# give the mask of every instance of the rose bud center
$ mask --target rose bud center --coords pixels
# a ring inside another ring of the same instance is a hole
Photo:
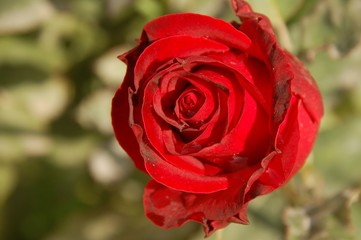
[[[178,116],[178,117],[187,119],[192,117],[200,108],[203,104],[205,100],[204,95],[195,89],[189,89],[182,93],[180,97],[178,99],[176,103],[176,108],[178,108],[181,115],[182,116]]]

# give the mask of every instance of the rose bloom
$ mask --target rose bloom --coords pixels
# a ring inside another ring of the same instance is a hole
[[[201,223],[207,236],[232,222],[247,224],[247,205],[254,197],[269,193],[283,185],[301,168],[313,145],[323,111],[321,96],[314,80],[299,60],[280,47],[268,18],[253,11],[244,0],[232,0],[233,7],[242,24],[230,23],[207,16],[189,13],[162,16],[146,24],[137,47],[118,57],[127,64],[127,71],[123,82],[114,97],[112,105],[112,123],[117,140],[134,162],[137,167],[152,178],[144,191],[144,206],[147,217],[157,225],[166,228],[177,227],[191,220]]]

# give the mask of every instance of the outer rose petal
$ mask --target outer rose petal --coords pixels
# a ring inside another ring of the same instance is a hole
[[[140,146],[140,150],[145,162],[145,167],[149,175],[154,179],[170,188],[175,189],[180,191],[202,193],[211,193],[226,189],[227,189],[229,185],[227,177],[223,176],[207,176],[187,171],[180,169],[169,163],[164,160],[164,156],[155,152],[143,139],[144,134],[142,129],[139,125],[133,124],[132,128],[138,141]]]
[[[133,161],[136,167],[141,170],[145,172],[144,160],[140,153],[139,145],[131,128],[130,129],[129,121],[130,109],[128,95],[128,88],[133,87],[133,80],[134,76],[133,71],[135,63],[139,53],[143,51],[143,47],[144,46],[140,45],[126,54],[122,55],[121,58],[124,62],[128,64],[127,72],[123,82],[121,86],[117,91],[112,101],[112,109],[111,113],[113,129],[117,140],[122,147],[127,153]]]
[[[151,42],[152,41],[171,36],[184,35],[196,37],[202,37],[206,36],[212,39],[231,47],[243,50],[247,49],[251,45],[251,41],[246,35],[241,32],[236,30],[232,25],[222,20],[221,20],[207,16],[191,13],[186,13],[184,14],[172,14],[160,17],[150,22],[144,27],[145,34]]]
[[[144,204],[147,217],[157,225],[166,228],[178,227],[191,220],[201,223],[203,225],[206,237],[210,235],[215,231],[226,226],[232,222],[243,224],[248,224],[246,212],[247,210],[247,205],[239,206],[239,211],[233,215],[228,216],[220,215],[220,219],[214,220],[210,219],[204,214],[212,210],[216,211],[230,205],[230,203],[225,201],[222,195],[218,193],[216,198],[212,199],[206,196],[177,191],[170,189],[154,181],[150,181],[147,186],[144,193]],[[210,203],[213,199],[214,203]]]
[[[249,4],[242,0],[232,0],[232,5],[234,9],[235,10],[237,15],[240,13],[251,12],[253,12],[250,6],[249,5]]]
[[[267,163],[267,167],[261,177],[256,181],[248,192],[246,198],[246,202],[257,196],[266,194],[278,188],[290,179],[302,166],[313,145],[317,131],[319,126],[319,122],[314,122],[304,107],[304,104],[298,99],[294,98],[291,106],[287,114],[284,122],[281,126],[277,136],[276,145],[279,152],[272,160]]]
[[[271,160],[263,161],[262,168],[265,172],[255,184],[251,188],[247,194],[246,200],[248,201],[257,196],[268,193],[281,186],[300,169],[311,149],[319,126],[320,120],[323,114],[323,106],[320,93],[314,80],[301,62],[296,58],[286,51],[280,48],[270,22],[268,18],[260,14],[252,12],[251,8],[245,1],[239,0],[233,0],[233,6],[238,16],[241,18],[242,22],[239,29],[245,33],[253,40],[253,44],[249,50],[250,54],[266,63],[269,63],[268,68],[273,71],[274,77],[273,101],[274,107],[273,120],[274,128],[277,133],[275,141],[275,150],[279,153]]]
[[[243,224],[248,224],[246,210],[247,212],[247,204],[243,204],[244,191],[247,185],[251,183],[250,176],[257,170],[256,167],[250,167],[240,171],[236,174],[230,176],[230,187],[226,190],[208,194],[196,194],[173,190],[166,187],[154,181],[149,182],[144,193],[144,204],[146,215],[156,224],[165,228],[177,227],[191,220],[202,223],[207,237],[217,229],[222,228],[232,222]]]
[[[292,93],[299,96],[305,104],[305,107],[314,121],[319,121],[323,114],[323,108],[322,99],[316,83],[302,63],[295,57],[285,50],[280,47],[278,43],[271,24],[268,18],[261,14],[252,12],[252,10],[248,4],[242,0],[233,0],[233,6],[235,11],[242,21],[240,29],[243,32],[253,40],[253,44],[250,49],[251,54],[259,58],[265,62],[269,62],[269,68],[274,69],[275,79],[276,82],[284,82],[282,84],[287,84],[286,82],[292,79],[291,86]],[[284,112],[280,114],[279,119],[280,117]]]
[[[158,68],[163,62],[172,59],[179,58],[183,58],[196,55],[200,55],[213,52],[218,52],[223,53],[229,50],[228,46],[215,41],[204,37],[182,36],[174,36],[172,37],[164,38],[157,41],[148,46],[144,51],[139,57],[136,64],[134,71],[134,84],[137,90],[140,83],[146,75],[150,75],[154,74],[156,69],[153,69],[152,66],[156,62]],[[160,48],[163,51],[159,51]]]

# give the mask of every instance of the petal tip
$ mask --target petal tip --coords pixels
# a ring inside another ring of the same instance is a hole
[[[233,8],[237,15],[241,12],[253,12],[253,11],[250,5],[246,2],[242,0],[232,0],[232,4]]]

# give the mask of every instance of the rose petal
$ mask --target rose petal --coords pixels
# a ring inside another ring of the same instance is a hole
[[[265,159],[262,164],[263,173],[258,178],[247,193],[246,202],[258,196],[269,193],[276,189],[285,183],[288,178],[285,177],[290,174],[290,169],[294,169],[295,162],[302,160],[302,164],[305,159],[298,159],[297,155],[299,151],[298,146],[300,138],[300,134],[297,120],[298,116],[298,112],[297,112],[299,103],[296,102],[296,104],[292,104],[286,115],[285,121],[281,125],[277,137],[276,144],[278,148],[275,156],[271,159]],[[294,97],[294,102],[297,101]],[[285,169],[283,169],[283,163],[284,165]]]
[[[152,97],[158,89],[158,85],[154,81],[149,81],[144,90],[144,94],[145,98],[143,99],[142,106],[134,109],[132,114],[137,118],[141,120],[137,121],[143,123],[142,129],[143,127],[147,140],[148,144],[151,144],[154,149],[160,153],[160,157],[174,165],[176,167],[185,171],[188,171],[199,174],[204,174],[204,167],[197,159],[193,159],[193,157],[181,156],[173,156],[167,153],[166,149],[164,147],[164,131],[170,127],[167,123],[164,122],[164,119],[160,119],[153,111],[153,104]],[[143,143],[144,143],[143,139],[138,139]],[[149,97],[145,97],[149,95]]]
[[[248,163],[251,164],[258,161],[260,157],[264,156],[265,152],[271,147],[270,142],[272,138],[269,127],[269,121],[267,116],[257,104],[247,91],[244,98],[244,109],[241,117],[234,129],[224,136],[220,142],[204,148],[198,152],[191,155],[203,158],[219,160],[211,156],[223,157],[232,156],[237,156],[234,163],[237,164],[237,159],[244,158],[242,159],[247,159]]]
[[[112,123],[116,138],[120,144],[130,157],[133,161],[138,169],[145,171],[144,162],[139,150],[139,145],[136,139],[132,130],[129,125],[129,105],[127,97],[127,93],[128,89],[125,83],[118,91],[117,91],[113,99],[112,106]]]
[[[248,12],[253,12],[252,9],[248,3],[243,0],[232,0],[232,4],[233,8],[237,15],[240,14],[242,14]]]
[[[218,93],[220,89],[212,83],[204,81],[193,74],[186,74],[184,77],[191,85],[203,92],[205,99],[204,103],[197,112],[191,118],[185,119],[187,123],[189,123],[191,128],[204,128],[209,121],[213,116],[215,112],[219,109],[219,95]]]
[[[149,104],[152,104],[154,109],[155,113],[166,122],[172,126],[180,130],[184,128],[185,123],[180,121],[178,117],[175,115],[174,110],[177,100],[187,86],[188,82],[182,79],[181,75],[182,71],[178,69],[175,72],[171,69],[165,69],[163,73],[163,71],[158,75],[157,75],[149,82],[154,82],[154,91],[146,91],[148,97],[150,101]]]
[[[296,97],[293,97],[290,109],[288,111],[285,120],[281,125],[277,136],[275,145],[276,145],[278,153],[271,161],[264,165],[265,171],[254,184],[248,194],[247,199],[250,200],[257,196],[269,193],[278,188],[287,182],[302,166],[313,145],[318,128],[318,123],[314,122],[301,100]]]
[[[294,73],[294,77],[291,84],[291,89],[294,94],[302,99],[303,104],[305,109],[309,112],[310,116],[314,122],[319,122],[319,121],[323,115],[323,109],[322,98],[318,89],[318,87],[315,81],[308,71],[304,66],[301,61],[289,53],[287,51],[285,54],[286,57],[284,61],[290,62],[290,67]]]
[[[225,45],[210,39],[203,37],[181,36],[175,36],[171,37],[160,39],[148,46],[139,57],[134,70],[134,84],[136,89],[138,89],[140,82],[146,74],[149,77],[153,75],[160,66],[166,61],[175,58],[182,58],[190,56],[196,56],[212,52],[226,52],[229,48]]]
[[[267,113],[267,105],[266,101],[264,97],[257,87],[247,80],[243,74],[243,73],[239,72],[235,67],[222,62],[217,59],[208,57],[209,56],[201,56],[197,57],[189,57],[185,60],[183,64],[185,68],[188,68],[188,71],[192,71],[192,69],[199,66],[200,65],[208,65],[221,68],[226,69],[234,74],[235,76],[230,79],[236,78],[235,79],[237,80],[237,84],[239,84],[243,90],[249,92],[252,96],[260,105]]]
[[[111,115],[112,119],[112,124],[115,135],[118,142],[127,153],[133,161],[138,169],[145,171],[144,162],[143,158],[140,153],[139,149],[139,145],[129,124],[130,110],[128,90],[134,86],[132,82],[134,75],[132,69],[134,69],[134,63],[137,56],[143,50],[143,46],[138,46],[121,57],[123,61],[128,64],[127,72],[122,84],[116,92],[113,98],[112,103]]]
[[[266,64],[258,59],[250,55],[242,54],[235,52],[230,51],[222,54],[210,54],[206,56],[216,59],[221,62],[226,66],[236,71],[241,74],[244,78],[246,80],[253,84],[261,94],[264,99],[263,105],[265,109],[270,116],[273,114],[273,93],[275,82],[273,74],[273,70],[270,70]]]
[[[221,68],[217,66],[211,65],[203,65],[198,67],[194,74],[195,75],[203,80],[211,83],[217,86],[227,92],[228,96],[227,101],[228,117],[228,121],[223,123],[226,127],[228,133],[232,129],[239,120],[243,109],[243,105],[244,91],[234,75],[226,68]]]
[[[160,17],[147,24],[144,28],[145,33],[149,40],[152,41],[165,38],[171,36],[184,35],[196,37],[206,37],[234,48],[245,50],[251,45],[250,39],[243,33],[234,29],[234,27],[229,23],[222,20],[202,15],[191,13],[185,13],[181,14],[172,14]]]
[[[144,197],[144,204],[146,215],[157,225],[166,228],[177,227],[191,220],[199,222],[203,224],[207,237],[216,230],[225,226],[232,222],[247,224],[248,222],[246,213],[247,205],[243,203],[243,192],[247,185],[248,180],[250,176],[255,170],[255,168],[250,168],[239,172],[229,177],[231,185],[227,190],[217,192],[205,195],[203,194],[196,194],[172,190],[154,181],[149,182],[145,190]]]
[[[265,109],[269,114],[271,117],[273,114],[273,95],[275,83],[275,78],[274,80],[273,72],[268,69],[266,64],[251,56],[250,55],[245,63],[247,69],[250,73],[251,77],[247,78],[252,84],[256,86],[258,90],[262,93],[262,95],[266,102]]]
[[[257,39],[257,41],[253,41],[253,43],[249,50],[250,54],[260,59],[264,62],[269,62],[269,69],[274,70],[275,82],[281,81],[286,82],[291,79],[291,90],[294,94],[299,96],[305,104],[305,108],[310,112],[310,116],[317,122],[323,115],[323,108],[322,99],[316,83],[302,63],[295,57],[279,46],[276,35],[268,18],[261,14],[252,12],[252,11],[248,4],[241,0],[233,0],[233,5],[236,12],[242,21],[239,29],[252,39]],[[280,112],[280,120],[284,117],[285,112]]]
[[[145,165],[147,171],[153,179],[164,185],[168,187],[179,191],[183,191],[191,193],[208,193],[217,192],[226,189],[228,186],[228,181],[226,177],[218,176],[207,176],[196,174],[186,170],[178,168],[168,162],[149,148],[146,144],[141,144],[141,148],[142,154],[146,160]]]
[[[134,133],[139,143],[141,153],[145,161],[145,167],[150,176],[155,180],[164,185],[168,187],[176,190],[189,192],[193,193],[210,193],[215,192],[226,189],[228,186],[228,180],[226,177],[218,176],[213,176],[211,177],[198,174],[178,168],[171,164],[166,161],[165,160],[162,155],[160,155],[153,150],[143,139],[144,134],[142,128],[138,125],[134,124],[132,127]]]
[[[167,149],[171,154],[180,155],[184,155],[193,154],[199,151],[205,147],[210,145],[221,140],[225,130],[225,122],[227,122],[227,115],[228,107],[224,106],[227,102],[227,97],[223,92],[218,92],[218,102],[217,110],[209,122],[201,127],[204,128],[198,136],[190,141],[185,142],[181,137],[182,133],[176,134],[170,129],[163,132],[164,143]]]
[[[175,113],[179,119],[183,119],[186,121],[194,116],[203,105],[204,107],[205,98],[204,94],[198,89],[193,86],[191,86],[186,89],[177,100],[176,103],[174,110]],[[200,118],[201,119],[206,119],[207,115],[209,114],[204,115],[203,113]]]
[[[185,125],[192,128],[196,128],[201,122],[206,123],[211,117],[215,110],[215,97],[211,90],[212,84],[204,83],[209,85],[206,87],[202,84],[196,81],[192,80],[191,75],[186,72],[182,71],[178,71],[165,74],[160,81],[160,87],[157,91],[153,93],[154,108],[158,115],[167,122],[181,131],[183,131]],[[192,86],[196,89],[202,89],[202,93],[205,98],[204,103],[200,107],[196,113],[190,118],[176,118],[177,114],[177,105],[176,101],[180,96],[185,89],[183,88],[186,86]],[[174,88],[175,85],[178,85],[177,82],[181,82],[184,87],[177,86],[179,87]]]

